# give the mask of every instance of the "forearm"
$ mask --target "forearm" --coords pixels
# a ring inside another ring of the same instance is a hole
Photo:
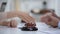
[[[9,24],[5,22],[7,21],[0,21],[0,25],[3,26],[5,26]]]
[[[22,14],[21,13],[20,11],[13,11],[11,12],[7,12],[7,18],[19,17],[20,18]]]
[[[21,11],[12,11],[12,12],[7,12],[7,20],[8,18],[18,17],[27,22],[29,22],[32,20],[33,23],[34,19],[31,16],[29,16],[30,15],[24,12],[21,12]],[[33,19],[33,20],[32,19]]]
[[[1,21],[4,20],[15,17],[17,17],[21,18],[22,14],[22,12],[18,11],[14,11],[10,12],[7,12],[3,14],[8,16],[4,17],[5,19],[0,20],[0,25],[4,26],[10,24],[6,21]],[[6,22],[8,23],[5,23]]]

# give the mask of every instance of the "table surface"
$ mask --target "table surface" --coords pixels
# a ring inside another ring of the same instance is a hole
[[[21,27],[20,28],[24,26],[24,23],[20,23],[17,27],[17,28],[11,28],[4,26],[0,26],[0,34],[60,34],[60,29],[56,28],[52,28],[52,27],[40,22],[37,22],[36,25],[38,26],[36,26],[38,29],[38,31],[22,31],[18,28]]]

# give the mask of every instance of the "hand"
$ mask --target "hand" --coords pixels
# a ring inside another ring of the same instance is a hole
[[[45,15],[41,16],[41,21],[46,23],[51,20],[48,15]],[[48,22],[48,24],[49,24],[49,23]]]
[[[45,15],[41,17],[41,21],[46,23],[46,24],[50,25],[54,27],[57,27],[59,20],[59,19],[53,16],[49,15]]]
[[[22,20],[26,22],[27,23],[35,23],[35,19],[28,14],[23,12],[22,12],[20,13],[19,13]],[[19,17],[19,16],[18,15],[18,17]]]
[[[49,22],[51,26],[56,27],[58,26],[59,19],[53,16],[50,16],[51,20],[50,22]]]
[[[17,22],[14,20],[10,20],[12,21],[6,21],[2,22],[2,24],[3,26],[14,27],[14,28],[17,27]]]
[[[7,13],[7,18],[18,17],[20,18],[27,23],[35,23],[35,19],[28,14],[28,13],[20,11],[12,11],[11,13],[11,11]]]
[[[14,27],[13,28],[17,27],[17,23],[16,20],[11,20],[10,23],[10,27]]]

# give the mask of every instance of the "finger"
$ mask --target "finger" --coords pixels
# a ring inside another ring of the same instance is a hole
[[[26,23],[30,22],[28,20],[23,18],[22,20],[26,22]]]
[[[35,19],[33,17],[29,16],[28,17],[30,20],[29,19],[30,23],[35,23]]]
[[[26,16],[28,15],[22,15],[21,18],[22,20],[28,23],[30,19]]]
[[[27,18],[27,16],[24,17],[23,15],[22,20],[26,22],[27,23],[29,23],[29,21],[31,19]]]
[[[17,27],[17,22],[15,20],[11,20],[11,27]]]
[[[32,16],[30,16],[27,14],[23,14],[22,17],[22,19],[28,23],[32,23],[30,22],[33,21],[31,17]]]
[[[26,15],[25,19],[26,18],[30,23],[32,19],[31,20],[31,16],[27,15]]]
[[[27,19],[28,17],[29,21],[32,21],[33,19],[30,15],[26,13],[25,17],[26,16]]]

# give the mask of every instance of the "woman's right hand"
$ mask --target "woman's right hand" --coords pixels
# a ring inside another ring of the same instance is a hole
[[[23,12],[19,12],[18,15],[18,17],[22,18],[21,19],[27,23],[34,23],[35,25],[35,19],[32,17],[27,13]]]

